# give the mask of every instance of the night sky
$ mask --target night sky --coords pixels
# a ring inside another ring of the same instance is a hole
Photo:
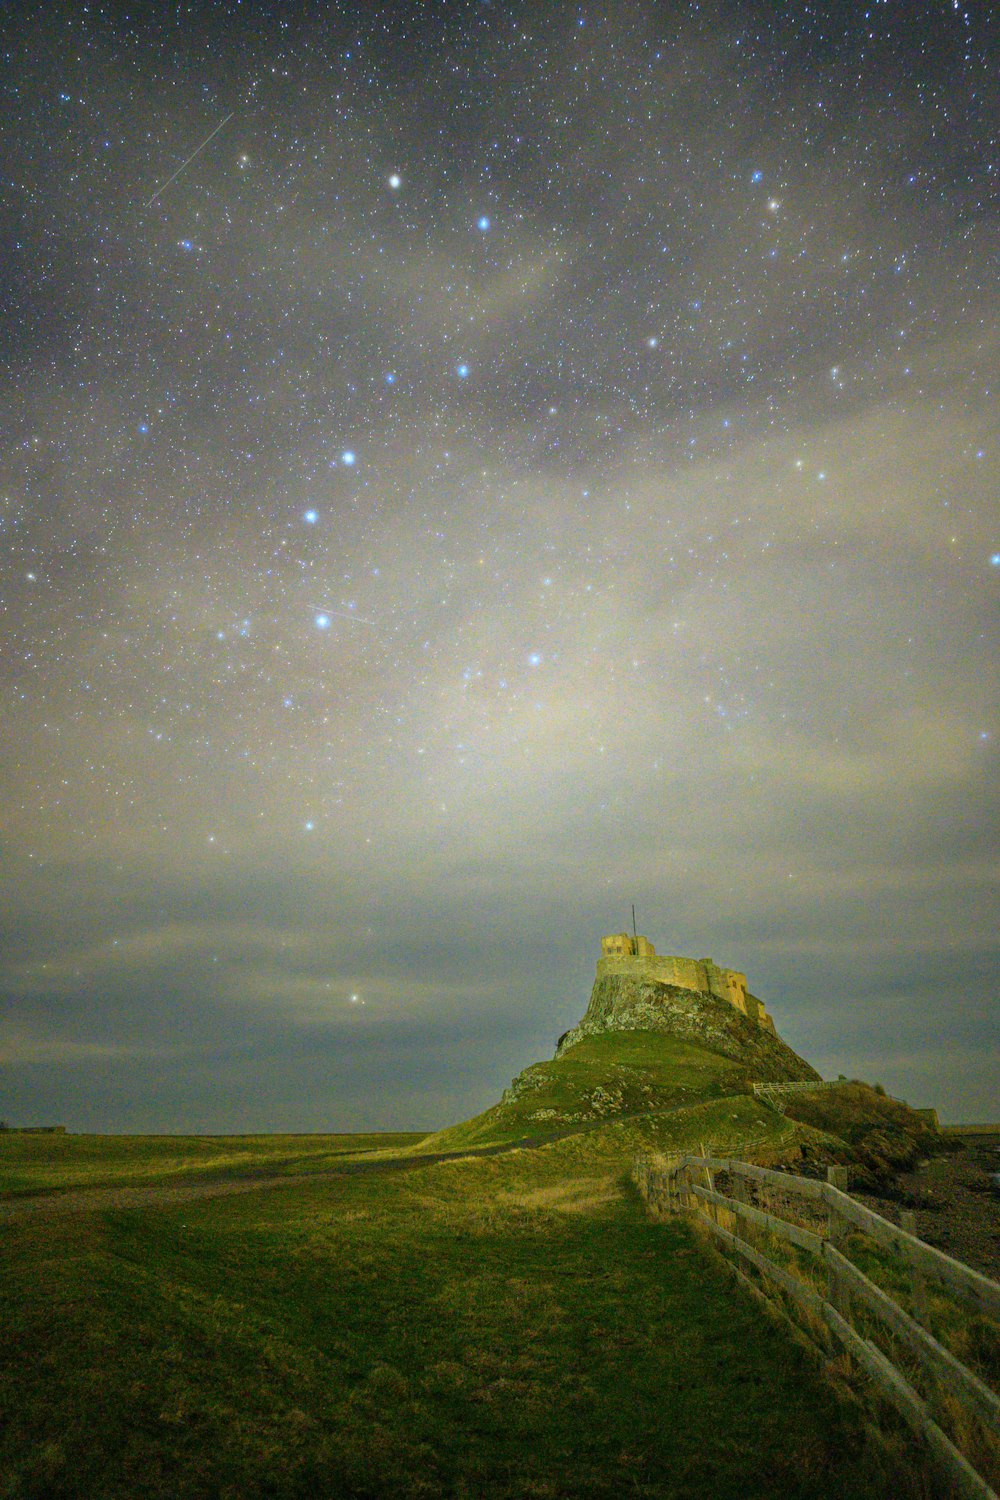
[[[81,1130],[431,1129],[480,1110],[584,1012],[601,935],[637,922],[659,948],[744,969],[787,1040],[828,1076],[861,1076],[951,1119],[997,1118],[997,600],[1000,590],[997,12],[955,3],[284,6],[219,4],[5,6],[3,23],[0,656],[2,1117]]]

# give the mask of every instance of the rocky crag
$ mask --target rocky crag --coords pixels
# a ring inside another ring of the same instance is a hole
[[[775,1033],[761,1027],[724,1000],[710,994],[677,987],[642,976],[617,974],[598,975],[583,1020],[559,1039],[555,1059],[561,1059],[584,1038],[611,1032],[647,1031],[668,1033],[744,1065],[748,1082],[815,1080],[821,1076]]]

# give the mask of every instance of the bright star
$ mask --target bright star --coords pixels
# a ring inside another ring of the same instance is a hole
[[[391,385],[396,382],[396,375],[391,372],[387,372],[384,377],[386,384]]]
[[[530,665],[537,666],[541,664],[542,658],[541,654],[537,652],[533,652],[529,654],[528,661]]]
[[[325,630],[329,628],[330,624],[330,616],[324,613],[317,613],[314,618],[314,623],[317,628],[321,630]]]
[[[306,821],[304,825],[305,831],[309,832],[313,831],[315,826],[313,821]]]
[[[477,219],[477,228],[482,232],[488,232],[491,227],[491,221],[489,217],[484,214]]]
[[[763,177],[763,172],[758,169],[752,172],[751,177],[751,183],[759,183]]]
[[[394,173],[388,177],[388,186],[393,191],[397,191],[401,188],[402,180],[398,174]]]
[[[356,464],[356,456],[354,452],[350,450],[344,450],[341,455],[341,462],[346,466],[351,467]]]
[[[457,375],[461,378],[467,378],[470,372],[469,365],[462,363],[457,366],[456,371]]]
[[[308,524],[312,525],[317,523],[318,519],[318,511],[311,509],[305,512],[302,519]]]
[[[1000,567],[1000,553],[993,553],[990,558],[991,565],[995,567]]]

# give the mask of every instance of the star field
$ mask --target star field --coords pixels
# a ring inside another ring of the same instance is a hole
[[[745,968],[788,1040],[827,1073],[857,1073],[956,1119],[994,1113],[998,516],[997,23],[973,4],[332,7],[11,7],[4,22],[2,452],[0,480],[0,810],[7,881],[0,980],[8,1021],[3,1114],[94,1129],[431,1127],[472,1112],[583,1012],[599,935],[621,926],[632,899],[657,946]]]

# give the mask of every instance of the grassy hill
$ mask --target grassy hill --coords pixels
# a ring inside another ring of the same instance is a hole
[[[916,1111],[863,1083],[785,1097],[782,1114],[752,1096],[753,1082],[820,1081],[814,1069],[777,1036],[756,1026],[724,1001],[656,982],[617,975],[598,978],[582,1023],[560,1039],[554,1059],[533,1064],[518,1075],[497,1104],[473,1118],[427,1136],[412,1149],[420,1154],[472,1150],[523,1142],[552,1152],[560,1141],[562,1154],[580,1169],[587,1163],[625,1162],[641,1150],[698,1152],[702,1145],[714,1154],[751,1155],[758,1160],[853,1162],[870,1186],[933,1150],[938,1135]]]
[[[498,1104],[470,1120],[433,1134],[421,1142],[420,1150],[439,1151],[524,1139],[539,1139],[594,1126],[619,1117],[675,1110],[698,1102],[746,1091],[745,1069],[735,1061],[668,1033],[633,1031],[588,1035],[555,1059],[531,1065],[517,1076]]]

